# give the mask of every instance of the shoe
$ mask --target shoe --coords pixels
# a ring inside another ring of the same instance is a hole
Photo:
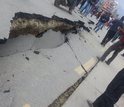
[[[110,62],[106,61],[104,62],[108,65],[110,65]]]
[[[87,105],[88,103],[89,107],[93,107],[93,105],[92,101],[88,100],[87,101]]]
[[[104,62],[103,61],[105,60],[100,59],[102,58],[97,56],[98,61]]]
[[[105,46],[105,44],[101,43],[100,43],[104,48]]]
[[[72,11],[73,11],[70,7],[68,12],[70,12],[68,13],[72,15]]]
[[[68,11],[71,16],[72,14],[72,12],[70,11]]]

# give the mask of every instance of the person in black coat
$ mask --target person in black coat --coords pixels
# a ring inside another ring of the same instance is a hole
[[[87,102],[89,106],[90,107],[114,107],[114,103],[115,105],[120,98],[124,92],[124,67],[123,69],[119,71],[119,72],[111,82],[108,86],[104,93],[99,97],[92,103],[91,101],[87,100]]]
[[[124,26],[123,22],[124,20],[124,16],[122,16],[120,20],[116,19],[113,21],[112,20],[112,25],[103,39],[101,43],[102,46],[105,46],[111,39],[112,41],[112,39],[117,32],[118,30],[118,28],[123,28]]]

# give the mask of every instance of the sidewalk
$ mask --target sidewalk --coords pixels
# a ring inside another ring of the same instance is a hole
[[[89,75],[82,83],[69,99],[63,106],[64,107],[88,107],[86,100],[88,99],[92,101],[94,101],[97,97],[103,93],[107,86],[118,72],[120,70],[124,67],[124,57],[123,59],[120,55],[117,59],[115,59],[114,63],[109,66],[102,62],[99,63],[93,70]],[[124,102],[124,98],[122,95],[122,97],[119,101],[116,106],[119,107],[123,107],[124,103],[123,100]],[[119,66],[115,66],[119,61]]]

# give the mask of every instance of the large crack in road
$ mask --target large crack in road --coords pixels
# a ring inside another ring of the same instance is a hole
[[[71,86],[66,90],[56,99],[47,107],[62,107],[65,103],[76,90],[85,79],[95,67],[96,67],[99,62],[99,59],[92,68],[88,71],[86,72],[88,73],[86,73],[80,78]]]
[[[68,19],[59,17],[54,15],[50,18],[39,14],[34,14],[19,12],[17,12],[11,21],[11,25],[10,30],[9,37],[8,39],[4,38],[5,39],[0,40],[0,51],[1,49],[0,56],[2,57],[7,56],[21,52],[27,51],[32,49],[32,46],[34,50],[38,49],[42,48],[44,49],[51,48],[55,48],[61,45],[66,42],[66,36],[70,33],[74,33],[76,34],[78,33],[80,28],[82,28],[87,31],[90,32],[89,28],[84,25],[85,23],[79,20],[80,21],[72,21]],[[62,40],[58,40],[61,39],[63,39]],[[49,46],[47,45],[48,43],[49,45]],[[55,39],[56,37],[56,41]],[[49,44],[50,43],[52,44]],[[34,48],[35,46],[35,49]]]

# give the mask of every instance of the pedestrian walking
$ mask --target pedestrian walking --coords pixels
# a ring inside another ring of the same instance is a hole
[[[108,64],[109,65],[116,57],[124,48],[124,29],[120,29],[119,35],[120,34],[121,35],[120,40],[108,48],[105,52],[100,59],[100,61],[104,61],[109,54],[113,51],[114,51],[113,56],[112,54],[112,58],[111,56],[106,62],[105,60],[106,64]]]
[[[114,103],[115,105],[120,98],[124,92],[124,67],[123,69],[119,71],[119,72],[114,78],[108,86],[104,93],[99,97],[92,103],[91,101],[87,100],[89,107],[114,107]]]
[[[119,20],[117,19],[112,22],[112,26],[111,26],[103,40],[102,39],[101,45],[104,46],[112,39],[118,30],[118,28],[123,28],[123,26],[124,16]]]

